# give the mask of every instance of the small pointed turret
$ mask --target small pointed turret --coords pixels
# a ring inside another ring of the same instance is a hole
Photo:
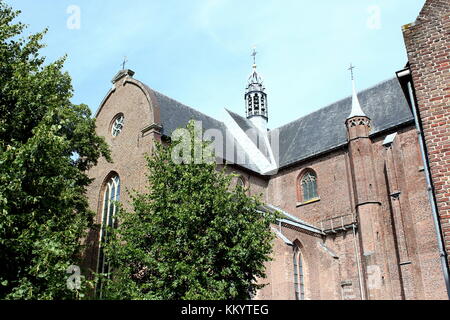
[[[349,70],[351,71],[352,85],[352,107],[351,114],[346,118],[349,119],[355,117],[367,117],[365,113],[363,111],[360,104],[357,93],[354,79],[353,70],[355,67],[350,64],[350,66]]]
[[[352,108],[351,113],[348,117],[347,119],[353,118],[354,117],[358,117],[363,116],[361,117],[366,117],[366,115],[363,111],[360,104],[355,86],[355,82],[356,81],[352,80],[352,88],[353,92],[352,101]]]
[[[384,262],[387,261],[386,250],[383,242],[378,240],[379,234],[383,231],[382,227],[384,222],[383,212],[378,179],[377,176],[374,148],[377,148],[370,136],[371,128],[371,120],[362,110],[355,87],[353,75],[353,66],[349,65],[352,75],[353,94],[352,101],[352,109],[350,114],[345,123],[346,123],[348,138],[348,149],[349,165],[355,192],[353,194],[355,207],[354,209],[357,215],[359,238],[359,242],[361,246],[363,260],[365,291],[370,300],[377,300],[388,296],[387,291],[387,284],[382,281],[380,276],[380,283],[376,286],[367,285],[371,280],[371,268],[375,268],[378,270],[384,270]]]
[[[352,81],[352,108],[350,114],[346,119],[346,123],[348,134],[349,142],[353,139],[360,138],[368,138],[370,133],[371,127],[371,121],[369,117],[365,114],[361,107],[355,85],[353,70],[355,67],[350,64],[351,77]]]

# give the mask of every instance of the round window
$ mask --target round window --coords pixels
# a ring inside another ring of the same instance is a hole
[[[117,137],[122,131],[124,126],[124,116],[122,115],[118,115],[113,122],[112,127],[112,135],[113,137]]]

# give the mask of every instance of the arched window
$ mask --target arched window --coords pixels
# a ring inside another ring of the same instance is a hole
[[[244,188],[245,188],[246,185],[245,180],[242,176],[240,176],[237,178],[237,182],[236,185],[241,187]]]
[[[105,260],[103,247],[107,243],[108,239],[108,228],[114,227],[114,216],[116,212],[116,202],[119,201],[120,193],[120,180],[118,175],[114,175],[106,183],[104,192],[103,196],[102,217],[100,235],[100,243],[98,265],[98,273],[108,273],[109,267]]]
[[[305,296],[304,273],[304,264],[302,255],[300,250],[298,246],[296,244],[294,247],[293,261],[294,271],[294,281],[295,299],[298,300],[305,300]]]
[[[309,171],[305,174],[304,174],[301,180],[301,189],[303,197],[302,198],[303,202],[305,202],[316,199],[318,198],[317,187],[317,177],[315,173],[311,171]]]
[[[118,114],[114,119],[112,123],[111,132],[111,133],[113,137],[117,137],[122,131],[124,126],[124,115],[122,114]]]

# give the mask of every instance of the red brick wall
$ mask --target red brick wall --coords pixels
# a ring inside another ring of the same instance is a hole
[[[88,174],[94,180],[87,190],[87,194],[90,207],[96,214],[94,223],[99,227],[91,229],[85,242],[87,249],[85,253],[84,268],[94,270],[97,264],[99,239],[99,229],[102,219],[102,202],[105,182],[112,172],[119,175],[121,187],[120,198],[126,209],[130,209],[130,196],[128,192],[134,190],[144,191],[147,184],[146,173],[146,162],[143,154],[151,152],[154,143],[155,135],[148,133],[143,135],[141,130],[153,123],[157,109],[151,102],[137,82],[130,78],[123,78],[115,83],[115,90],[108,95],[102,105],[96,119],[96,131],[98,135],[104,137],[110,148],[113,162],[109,163],[103,158],[99,159],[98,165],[89,170]],[[125,118],[125,124],[122,133],[114,138],[111,133],[111,122],[118,113],[122,113]]]
[[[383,140],[388,133],[371,140],[373,154],[374,172],[378,193],[377,200],[381,202],[379,213],[380,244],[384,245],[386,253],[382,274],[385,284],[383,294],[384,299],[446,299],[445,285],[439,263],[439,253],[429,203],[427,197],[425,177],[423,173],[416,131],[412,125],[399,130],[390,152],[394,158],[394,168],[385,168],[389,152],[383,145]],[[345,149],[281,170],[271,178],[265,191],[267,202],[281,208],[303,220],[320,228],[321,222],[330,218],[347,214],[355,213],[355,200],[348,151]],[[310,266],[309,273],[305,276],[312,284],[306,287],[306,299],[360,299],[359,277],[355,252],[354,238],[351,230],[344,233],[339,232],[335,235],[329,235],[323,239],[283,227],[282,232],[291,242],[298,241],[303,244],[305,253],[305,265]],[[274,260],[267,265],[268,277],[269,286],[260,291],[258,299],[293,299],[292,250],[278,238],[275,244]],[[298,202],[296,180],[306,168],[314,169],[318,178],[318,190],[320,201],[303,205]],[[340,257],[335,260],[318,247],[318,242],[322,242]],[[398,203],[398,213],[401,217],[402,225],[398,225],[393,217],[392,203]],[[407,254],[402,257],[398,257],[400,237],[404,238]],[[396,188],[390,192],[386,183],[394,183],[386,175],[395,177]],[[391,199],[390,193],[396,191],[402,191],[398,200]],[[358,261],[364,261],[361,253]],[[357,229],[358,238],[361,230]]]
[[[428,0],[425,5],[415,23],[403,26],[403,32],[415,89],[420,117],[422,122],[430,164],[433,183],[447,251],[450,255],[450,57],[450,4],[448,0]]]
[[[378,298],[391,299],[445,299],[445,287],[439,265],[439,257],[423,172],[420,170],[421,162],[416,133],[413,126],[401,128],[391,150],[387,150],[382,144],[385,135],[369,140],[371,156],[363,161],[371,163],[373,185],[377,185],[376,200],[381,203],[377,212],[377,228],[380,232],[379,243],[386,253],[382,261],[383,295]],[[281,170],[274,176],[264,178],[232,166],[227,170],[240,174],[245,179],[251,195],[262,195],[262,200],[279,207],[305,221],[318,227],[326,226],[330,219],[348,215],[355,217],[356,200],[355,189],[359,195],[364,188],[358,187],[352,173],[352,155],[344,148]],[[100,202],[104,181],[113,171],[120,175],[122,189],[121,200],[127,208],[130,204],[130,199],[126,190],[136,189],[142,191],[146,187],[144,154],[150,152],[157,135],[152,133],[142,134],[143,129],[158,121],[158,107],[136,79],[122,79],[115,84],[115,90],[105,100],[97,116],[97,133],[105,138],[111,149],[114,163],[108,163],[103,159],[88,173],[94,180],[88,191],[90,206],[97,213],[96,222],[101,222]],[[361,294],[358,270],[362,271],[364,261],[358,241],[365,233],[359,225],[355,238],[351,229],[324,237],[282,224],[280,231],[292,242],[299,243],[304,258],[306,299],[361,299]],[[274,261],[267,263],[267,278],[261,282],[270,284],[258,293],[258,299],[294,299],[293,248],[277,237],[274,243]],[[317,175],[319,200],[311,203],[299,203],[297,180],[306,169],[312,169]],[[95,268],[97,259],[98,231],[93,229],[86,240],[87,247],[85,268]],[[125,115],[125,128],[118,137],[112,138],[110,125],[112,120],[119,112]],[[391,200],[390,191],[402,191],[399,200]],[[334,252],[336,256],[325,250],[323,246]],[[396,255],[404,251],[399,260]]]
[[[377,214],[378,242],[386,253],[382,259],[383,294],[377,298],[392,299],[446,299],[445,286],[439,264],[439,257],[423,172],[416,134],[413,125],[398,130],[398,135],[391,148],[387,150],[382,143],[385,135],[369,140],[371,155],[363,160],[371,163],[371,180],[376,188],[374,195],[379,203]],[[232,167],[228,169],[243,176],[248,184],[250,195],[262,194],[265,202],[275,205],[304,220],[319,227],[331,219],[345,215],[356,215],[356,194],[361,194],[364,188],[356,185],[357,180],[352,174],[353,157],[359,157],[357,153],[351,155],[348,149],[344,148],[281,170],[275,176],[263,178]],[[107,163],[103,159],[88,173],[94,180],[88,191],[90,206],[97,214],[97,222],[100,222],[99,202],[103,181],[113,171],[119,173],[123,192],[121,200],[127,208],[130,200],[125,189],[143,190],[146,184],[144,153],[150,153],[156,134],[143,135],[141,130],[158,121],[158,107],[133,78],[116,82],[114,93],[108,96],[97,116],[97,132],[106,139],[111,148],[114,163]],[[413,50],[410,55],[425,129],[435,182],[443,218],[443,224],[450,239],[448,193],[449,176],[450,156],[450,136],[448,111],[449,103],[448,35],[425,37],[413,31],[419,24],[404,31],[412,46],[422,48],[420,41],[429,42],[429,46],[437,46],[435,51],[427,49],[425,58]],[[291,242],[299,242],[304,258],[306,299],[361,299],[357,261],[363,261],[361,250],[356,243],[364,232],[359,225],[355,240],[352,229],[323,237],[283,225],[281,231]],[[259,292],[257,299],[294,299],[292,248],[278,237],[274,243],[274,261],[267,264],[268,286]],[[299,204],[297,180],[306,169],[312,169],[317,175],[319,201]],[[120,136],[113,138],[110,132],[111,121],[118,112],[125,114],[125,128]],[[92,268],[96,261],[95,247],[98,243],[98,234],[93,231],[86,243],[93,249],[85,255],[92,258],[86,264]],[[398,198],[391,197],[392,191],[402,191]],[[448,9],[444,18],[448,30]],[[336,256],[323,249],[323,245],[334,252]],[[445,48],[441,49],[440,41],[446,41]],[[437,52],[438,58],[431,56],[431,52]],[[440,23],[432,19],[426,23]]]

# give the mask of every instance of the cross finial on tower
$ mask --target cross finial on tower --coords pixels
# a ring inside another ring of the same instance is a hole
[[[253,56],[254,64],[255,66],[256,64],[256,54],[257,56],[256,46],[253,47],[253,52],[251,56]]]
[[[122,63],[122,70],[125,70],[125,66],[128,61],[127,57],[125,56],[124,55],[124,59]]]
[[[351,74],[351,80],[354,80],[354,76],[353,69],[355,69],[355,66],[352,65],[352,63],[350,63],[350,66],[348,70],[350,70]]]

